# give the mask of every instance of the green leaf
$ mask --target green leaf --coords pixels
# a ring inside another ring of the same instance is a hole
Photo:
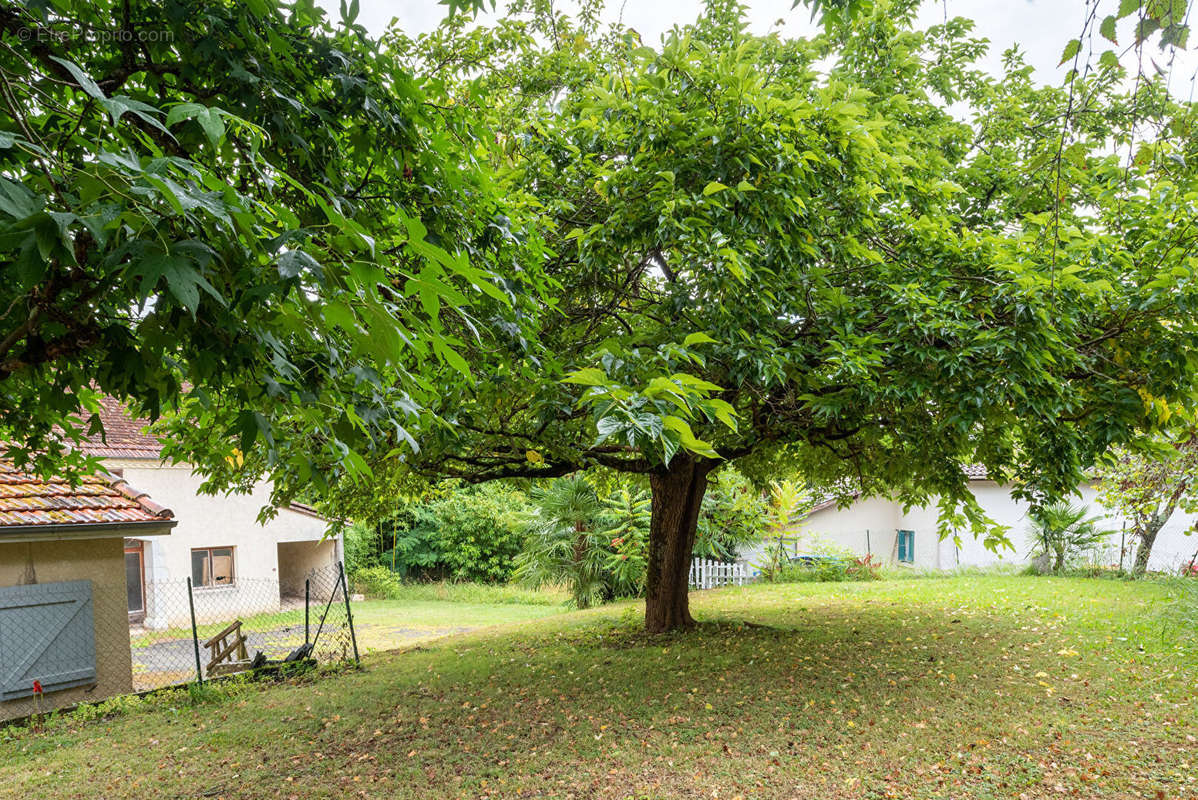
[[[199,103],[188,102],[177,104],[171,107],[166,116],[165,123],[166,127],[172,127],[181,121],[194,118],[199,114],[207,109],[205,105]]]
[[[199,306],[199,295],[202,278],[196,265],[188,259],[177,255],[163,256],[162,273],[166,280],[168,288],[172,294],[181,305],[195,316]]]
[[[1117,15],[1120,20],[1138,12],[1141,6],[1141,0],[1121,0]]]
[[[683,343],[684,347],[691,347],[698,344],[711,343],[718,341],[704,332],[695,332],[685,336]]]
[[[434,351],[447,363],[463,375],[469,377],[471,373],[468,363],[455,349],[446,344],[440,339],[434,338],[432,340]]]
[[[74,63],[65,59],[52,55],[48,57],[63,66],[71,75],[79,86],[87,94],[95,99],[103,101],[107,98],[103,92],[90,76]]]
[[[325,320],[328,324],[337,326],[348,333],[354,334],[361,333],[357,318],[350,307],[338,299],[324,306],[322,313]]]
[[[1116,17],[1112,16],[1106,16],[1102,21],[1100,25],[1100,34],[1113,43],[1117,44],[1116,23]]]
[[[1073,39],[1068,42],[1064,50],[1058,66],[1062,65],[1076,57],[1080,51],[1081,43],[1079,39]]]
[[[667,415],[662,418],[662,423],[664,428],[675,433],[681,446],[691,452],[709,457],[718,457],[718,455],[709,443],[697,438],[694,434],[689,423],[678,417],[671,415]]]
[[[321,265],[310,255],[300,250],[289,250],[278,257],[277,268],[280,276],[289,279],[298,277],[303,271],[311,271],[319,277],[322,272]]]
[[[218,145],[225,134],[225,125],[222,118],[222,113],[219,109],[206,107],[202,107],[195,115],[195,119],[205,133],[209,141],[214,147]]]
[[[22,184],[0,176],[0,211],[18,219],[24,219],[40,211],[44,204],[44,198],[34,193]]]
[[[604,386],[607,382],[607,378],[603,370],[592,367],[587,367],[571,373],[561,381],[564,383],[588,386]]]
[[[1138,45],[1149,39],[1155,32],[1162,27],[1158,19],[1147,17],[1140,21],[1136,28],[1136,44]]]
[[[1160,44],[1161,49],[1171,46],[1184,50],[1187,45],[1189,31],[1189,27],[1184,25],[1169,25],[1161,35]]]
[[[702,192],[703,196],[709,196],[725,190],[729,187],[717,181],[713,181],[708,183]]]

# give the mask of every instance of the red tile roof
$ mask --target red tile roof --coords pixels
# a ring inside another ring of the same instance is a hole
[[[125,481],[107,476],[85,476],[74,488],[65,482],[54,480],[47,481],[22,473],[7,462],[0,462],[0,537],[10,528],[31,526],[79,526],[113,524],[163,523],[174,519],[171,511],[155,503],[144,493],[132,488]]]
[[[159,459],[162,447],[160,441],[145,430],[150,424],[148,420],[137,418],[130,414],[119,401],[106,395],[101,397],[99,416],[104,428],[104,434],[92,437],[81,445],[81,449],[87,454],[102,457]]]

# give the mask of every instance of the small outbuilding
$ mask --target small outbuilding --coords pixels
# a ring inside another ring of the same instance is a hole
[[[172,512],[117,478],[106,475],[85,476],[75,486],[65,481],[41,479],[21,472],[8,463],[0,461],[0,719],[20,717],[133,691],[128,617],[130,576],[126,575],[125,539],[167,535],[175,524]]]

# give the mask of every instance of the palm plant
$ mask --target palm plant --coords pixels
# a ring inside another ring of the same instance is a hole
[[[1048,557],[1053,572],[1061,572],[1069,561],[1089,551],[1093,551],[1111,535],[1111,531],[1100,526],[1102,518],[1089,516],[1088,506],[1063,502],[1042,507],[1030,513],[1035,555]]]
[[[514,576],[517,580],[534,588],[553,583],[564,583],[569,587],[573,603],[579,608],[587,608],[603,600],[610,590],[606,576],[606,551],[600,544],[603,534],[598,530],[603,509],[599,496],[590,482],[580,474],[557,480],[532,492],[531,497],[537,510],[527,519],[525,547],[516,558]]]

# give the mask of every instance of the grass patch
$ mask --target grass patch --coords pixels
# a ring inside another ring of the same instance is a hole
[[[410,584],[396,583],[385,599],[369,598],[351,603],[355,621],[362,625],[379,624],[398,631],[407,628],[424,631],[447,629],[451,632],[506,622],[531,619],[562,611],[569,598],[568,591],[558,588],[531,590],[519,586],[444,582]],[[271,632],[303,625],[304,609],[300,607],[240,617],[244,632]],[[190,626],[158,630],[140,631],[131,636],[131,645],[136,649],[171,640],[191,640]],[[221,631],[233,620],[226,620],[198,625],[197,631],[201,643]],[[326,602],[313,600],[310,616],[311,630],[315,632]],[[340,624],[344,617],[343,601],[336,600],[329,616]],[[373,636],[375,649],[388,649],[405,644],[408,637],[402,637],[389,645]]]
[[[1198,797],[1195,691],[1198,657],[1190,642],[1166,634],[1159,613],[1172,591],[1165,583],[1001,576],[959,576],[937,579],[738,587],[692,594],[698,629],[652,638],[639,631],[640,604],[626,603],[441,639],[417,651],[369,656],[365,669],[305,685],[275,685],[206,705],[154,710],[23,737],[0,746],[0,785],[13,797],[337,797],[812,798]]]
[[[432,601],[458,603],[547,606],[563,606],[570,600],[568,591],[560,587],[552,587],[536,590],[529,589],[515,584],[488,584],[441,581],[428,583],[398,583],[395,588],[389,589],[385,599],[397,601]]]

